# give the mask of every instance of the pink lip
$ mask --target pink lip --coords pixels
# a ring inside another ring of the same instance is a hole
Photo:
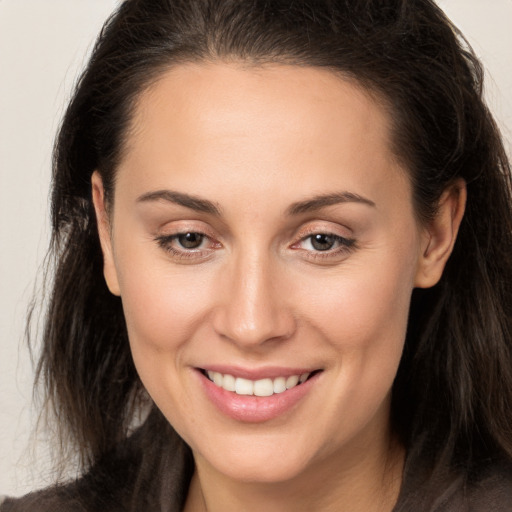
[[[262,397],[238,395],[217,386],[206,377],[199,369],[196,373],[207,396],[221,413],[237,421],[249,423],[259,423],[271,420],[286,413],[296,406],[309,392],[322,372],[315,374],[305,382],[293,388],[282,393],[274,394],[268,397]],[[252,371],[236,372],[230,371],[211,370],[247,378],[243,375],[250,375]],[[272,378],[270,377],[262,377],[262,372],[258,371],[257,378]],[[288,372],[278,373],[276,376],[285,376]],[[289,375],[296,375],[307,372],[303,372],[289,373]],[[270,373],[275,376],[274,368]],[[255,381],[254,377],[248,377]]]

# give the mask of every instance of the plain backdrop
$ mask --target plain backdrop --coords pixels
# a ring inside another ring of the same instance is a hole
[[[74,83],[104,20],[117,4],[118,0],[0,0],[0,494],[19,495],[52,482],[48,464],[51,449],[40,439],[31,435],[38,412],[32,405],[32,388],[33,368],[24,340],[25,315],[38,277],[49,237],[48,222],[48,200],[52,141]],[[466,35],[487,68],[486,97],[503,131],[510,154],[512,135],[512,32],[509,27],[512,16],[512,0],[440,0],[439,4]]]

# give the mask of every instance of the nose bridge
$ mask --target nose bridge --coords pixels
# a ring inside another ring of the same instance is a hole
[[[224,292],[215,319],[215,328],[219,334],[240,345],[251,346],[257,345],[269,340],[284,339],[289,337],[293,333],[294,327],[293,315],[289,308],[277,281],[278,271],[277,264],[269,253],[258,249],[241,251],[233,256],[223,275]]]

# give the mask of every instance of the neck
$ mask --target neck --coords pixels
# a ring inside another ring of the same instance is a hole
[[[313,465],[305,472],[286,482],[266,483],[235,481],[217,472],[200,457],[196,456],[196,470],[192,480],[185,512],[237,512],[241,510],[252,512],[264,510],[268,512],[302,512],[314,510],[318,512],[391,512],[397,500],[401,484],[405,450],[397,441],[389,437],[384,449],[377,452],[369,448],[359,452],[357,459],[346,453],[335,453]]]

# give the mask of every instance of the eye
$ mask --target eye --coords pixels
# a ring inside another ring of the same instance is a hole
[[[339,258],[343,258],[356,248],[356,240],[343,237],[334,233],[317,231],[304,236],[290,248],[301,251],[304,256],[311,260],[333,261],[334,262],[339,260]]]
[[[314,233],[304,238],[297,244],[301,249],[318,252],[324,252],[341,250],[347,249],[355,244],[355,240],[346,238],[330,233]]]
[[[311,246],[316,250],[321,251],[326,251],[332,249],[335,245],[337,241],[337,237],[331,234],[318,233],[308,237],[310,241]]]
[[[196,249],[200,248],[204,241],[206,236],[200,233],[192,232],[189,232],[175,235],[175,240],[185,249]]]
[[[160,247],[170,254],[173,259],[177,260],[202,261],[213,254],[213,250],[219,248],[220,244],[204,233],[192,231],[185,231],[178,233],[158,236],[154,239]]]

